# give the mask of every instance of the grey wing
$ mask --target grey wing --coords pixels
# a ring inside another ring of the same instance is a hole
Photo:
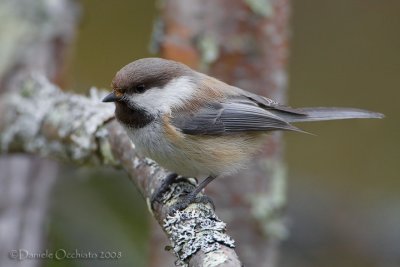
[[[265,109],[266,109],[277,112],[282,112],[294,115],[295,116],[300,115],[297,117],[302,117],[302,115],[307,115],[307,113],[297,109],[287,106],[280,104],[277,102],[271,99],[243,90],[239,88],[235,88],[235,89],[240,95],[240,96],[249,100],[261,107]]]
[[[246,132],[255,132],[277,130],[285,130],[302,131],[293,126],[284,119],[274,114],[266,108],[260,107],[258,103],[251,99],[241,97],[227,100],[226,102],[216,102],[203,107],[193,114],[177,113],[172,113],[172,124],[186,134],[195,135],[219,135],[234,134]]]
[[[325,121],[330,120],[353,119],[379,118],[383,118],[385,116],[383,114],[366,110],[354,108],[330,107],[322,107],[300,108],[294,108],[287,106],[282,105],[268,98],[258,95],[252,93],[238,88],[233,89],[238,92],[242,98],[246,98],[257,104],[258,106],[268,110],[282,119],[290,123],[297,122]]]

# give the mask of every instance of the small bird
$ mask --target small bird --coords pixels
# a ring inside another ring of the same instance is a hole
[[[195,200],[198,193],[216,177],[232,174],[245,167],[250,158],[260,147],[266,134],[271,131],[279,130],[304,132],[291,124],[298,122],[361,118],[383,118],[382,114],[354,108],[328,108],[324,107],[304,108],[294,108],[282,105],[270,99],[227,84],[217,79],[196,71],[181,63],[159,58],[143,58],[130,63],[118,71],[112,82],[113,92],[104,98],[102,102],[116,102],[115,117],[125,129],[139,153],[154,160],[160,165],[173,172],[168,178],[164,187],[168,186],[179,174],[185,177],[205,178],[196,188],[183,199],[177,209],[182,209]]]

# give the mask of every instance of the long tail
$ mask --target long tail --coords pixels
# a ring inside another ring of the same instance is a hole
[[[297,122],[320,121],[331,120],[352,119],[356,119],[383,118],[384,116],[383,114],[360,109],[353,108],[319,107],[312,108],[298,108],[294,109],[296,113],[286,112],[279,112],[278,116],[285,119],[288,123]]]

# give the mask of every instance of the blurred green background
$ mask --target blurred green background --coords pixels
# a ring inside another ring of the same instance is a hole
[[[387,117],[383,120],[370,120],[327,122],[302,125],[304,129],[317,135],[315,136],[285,133],[287,166],[289,171],[289,199],[287,215],[291,236],[283,243],[280,267],[311,266],[400,266],[400,148],[399,141],[400,119],[400,0],[303,0],[293,2],[291,57],[289,68],[290,83],[289,102],[291,106],[352,106],[383,112]],[[116,261],[50,261],[46,266],[145,266],[149,223],[145,204],[134,187],[123,172],[107,169],[92,170],[66,166],[61,178],[58,183],[51,211],[49,245],[54,248],[84,249],[122,252],[122,258]],[[85,93],[91,85],[108,89],[111,80],[117,70],[134,59],[149,56],[149,44],[153,22],[157,12],[154,1],[92,1],[86,0],[82,2],[82,22],[69,67],[69,88]]]

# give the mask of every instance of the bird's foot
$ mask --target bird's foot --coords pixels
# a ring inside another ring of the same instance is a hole
[[[165,178],[162,183],[161,185],[153,195],[152,195],[151,199],[151,203],[152,209],[155,202],[162,203],[162,198],[169,188],[176,180],[178,176],[178,174],[174,173],[169,173]]]
[[[177,211],[179,210],[180,211],[186,209],[190,204],[195,203],[201,203],[206,205],[209,204],[211,205],[213,210],[215,210],[215,206],[211,198],[210,197],[205,195],[199,196],[196,195],[198,194],[195,194],[190,193],[185,196],[179,199],[177,203],[176,203],[170,207],[169,214],[171,215]]]

